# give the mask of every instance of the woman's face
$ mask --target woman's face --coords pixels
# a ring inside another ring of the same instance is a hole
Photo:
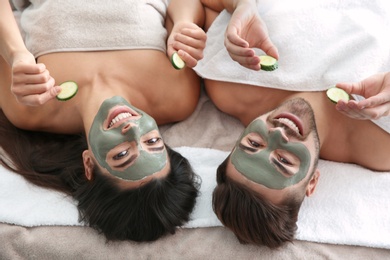
[[[94,119],[89,132],[89,145],[96,160],[102,168],[107,170],[111,174],[121,179],[129,181],[138,181],[153,175],[158,174],[162,171],[166,171],[169,166],[167,151],[155,120],[147,114],[131,105],[124,99],[118,96],[113,97],[105,100],[100,107]]]

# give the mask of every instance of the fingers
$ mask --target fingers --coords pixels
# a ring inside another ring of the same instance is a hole
[[[14,64],[13,65],[12,70],[14,74],[20,74],[18,73],[25,74],[38,74],[42,73],[46,70],[46,66],[43,64],[42,63],[36,64],[35,63],[31,64],[20,61],[19,61]]]
[[[273,44],[269,38],[259,47],[266,53],[266,54],[272,57],[273,57],[278,60],[279,59],[279,55],[277,47]]]
[[[260,70],[260,58],[256,55],[254,50],[253,49],[249,47],[248,43],[245,41],[243,42],[247,43],[243,45],[241,41],[237,41],[233,42],[229,40],[237,38],[235,37],[225,37],[225,41],[224,43],[229,55],[232,59],[233,60],[239,63],[240,65],[245,67],[256,71]]]
[[[263,50],[266,54],[279,60],[279,54],[277,49],[268,36],[267,30],[262,20],[256,16],[248,21],[240,19],[234,20],[230,22],[231,24],[226,28],[224,43],[230,57],[244,67],[254,70],[260,70],[260,59],[253,48],[257,48]],[[248,23],[244,27],[243,23]]]
[[[363,93],[363,86],[361,82],[348,83],[344,82],[345,83],[337,83],[336,86],[337,87],[342,89],[346,91],[347,93],[352,94],[362,95]]]
[[[389,102],[381,103],[375,106],[371,107],[367,107],[361,108],[360,102],[355,101],[355,100],[348,101],[350,102],[339,101],[336,106],[336,109],[343,114],[352,118],[364,120],[375,120],[380,118],[381,117],[390,115],[390,106]]]
[[[173,47],[178,50],[182,50],[187,53],[191,55],[195,59],[199,60],[203,58],[203,50],[205,47],[207,37],[203,30],[199,31],[200,30],[194,30],[186,28],[182,29],[180,33],[176,34],[174,38],[175,40]]]
[[[19,85],[38,84],[44,84],[50,80],[50,74],[48,70],[44,70],[43,72],[35,73],[30,73],[28,70],[22,71],[13,70],[13,84]]]
[[[171,50],[172,53],[177,50],[179,55],[183,60],[187,64],[185,65],[192,68],[196,66],[198,61],[203,58],[203,50],[204,50],[207,38],[206,33],[199,27],[194,25],[190,28],[186,27],[181,29],[179,33],[175,33],[173,37],[174,41],[168,48],[173,48],[168,50],[168,54]]]
[[[225,33],[225,44],[230,42],[229,46],[236,46],[244,48],[248,48],[249,47],[249,43],[247,41],[240,37],[235,26],[228,26],[228,27]]]
[[[17,101],[25,105],[34,106],[41,105],[52,99],[59,93],[61,89],[59,86],[55,86],[55,80],[51,77],[49,72],[43,64],[33,64],[19,63],[14,65],[13,69],[11,90],[15,97],[16,97]]]
[[[377,94],[381,91],[381,87],[383,83],[383,78],[384,74],[376,74],[374,75],[369,77],[359,82],[349,83],[340,83],[336,84],[336,88],[337,87],[344,89],[347,93],[359,95],[367,98],[371,96],[373,96]]]
[[[390,85],[386,77],[387,73],[378,73],[367,78],[359,82],[351,83],[338,83],[336,86],[343,89],[349,93],[359,95],[366,98],[360,101],[351,100],[347,103],[343,102],[339,102],[336,107],[342,113],[353,118],[362,119],[369,119],[373,120],[390,114]]]
[[[18,102],[28,106],[35,106],[42,105],[49,101],[50,100],[56,97],[61,90],[60,86],[55,86],[40,94],[32,94],[24,96],[18,96],[17,98]]]

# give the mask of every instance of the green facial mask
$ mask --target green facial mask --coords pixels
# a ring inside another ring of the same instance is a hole
[[[296,142],[288,142],[284,139],[280,130],[278,129],[272,132],[268,131],[266,123],[260,119],[256,119],[247,127],[239,139],[235,148],[231,155],[231,161],[235,168],[248,179],[272,189],[277,189],[279,190],[297,183],[304,179],[308,172],[311,160],[310,152],[308,150],[303,144]],[[292,153],[300,159],[300,167],[298,172],[294,175],[290,177],[287,177],[278,171],[274,163],[270,158],[271,152],[277,149],[285,150]],[[267,143],[267,147],[260,151],[252,154],[247,153],[239,147],[241,140],[247,135],[253,132],[258,133],[264,140]]]
[[[162,170],[167,162],[167,153],[165,148],[162,152],[154,153],[150,153],[144,150],[140,143],[140,137],[146,134],[153,130],[158,130],[158,127],[154,119],[144,112],[131,105],[124,99],[118,96],[115,96],[104,101],[93,121],[89,134],[89,142],[93,153],[96,159],[101,166],[109,171],[113,175],[119,178],[127,180],[137,181]],[[139,153],[139,155],[134,163],[123,171],[114,170],[107,164],[106,157],[109,151],[118,145],[125,142],[136,142]],[[122,124],[120,127],[104,130],[103,125],[108,116],[109,110],[118,105],[124,105],[130,107],[142,116],[140,119],[134,120],[130,119]],[[126,133],[122,133],[123,126],[130,121],[137,125],[130,128]]]

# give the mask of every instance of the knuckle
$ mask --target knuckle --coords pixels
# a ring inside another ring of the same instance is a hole
[[[46,72],[42,73],[39,77],[39,80],[42,82],[48,82],[50,78],[50,76],[48,72]]]
[[[17,96],[21,94],[22,93],[20,88],[12,86],[11,88],[11,92],[15,95]]]
[[[43,105],[45,103],[45,99],[41,96],[40,95],[37,99],[37,103],[36,101],[37,105]]]
[[[375,120],[379,119],[381,116],[382,115],[378,112],[377,111],[373,111],[371,114],[371,118]]]

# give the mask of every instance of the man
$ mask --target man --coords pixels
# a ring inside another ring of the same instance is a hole
[[[331,82],[338,81],[337,77],[330,77],[341,73],[337,70],[344,61],[341,54],[337,56],[336,63],[307,62],[302,59],[295,59],[298,64],[286,64],[280,71],[254,74],[248,70],[239,78],[236,73],[237,65],[222,62],[223,49],[216,47],[214,53],[209,52],[213,47],[211,41],[217,43],[219,38],[212,35],[219,32],[211,27],[208,34],[204,58],[195,69],[205,80],[205,87],[210,98],[220,110],[237,118],[247,127],[237,142],[230,155],[219,167],[217,173],[217,185],[213,195],[213,207],[216,214],[223,224],[232,230],[241,242],[265,245],[273,248],[293,239],[297,228],[296,223],[300,206],[305,196],[310,196],[314,191],[320,174],[317,168],[318,158],[339,162],[354,163],[376,171],[390,171],[390,163],[388,156],[390,149],[390,124],[388,116],[390,109],[390,92],[389,73],[379,73],[357,83],[342,83],[336,84],[351,94],[359,94],[367,99],[361,100],[339,101],[336,107],[327,97],[323,87],[330,85],[324,79]],[[279,59],[279,54],[274,44],[270,41],[265,24],[260,17],[255,2],[241,0],[233,7],[226,4],[223,7],[232,13],[231,18],[220,16],[213,25],[224,22],[228,23],[225,32],[224,41],[227,52],[232,59],[244,67],[256,71],[260,70],[260,59],[252,48],[259,48],[269,55]],[[294,45],[294,39],[289,38],[289,44],[280,45],[285,55],[300,49],[303,55],[321,50],[312,44],[322,42],[314,37],[321,37],[316,26],[313,38],[309,38],[309,32],[301,28],[310,24],[297,21],[294,25],[272,27],[281,30],[272,33],[278,36],[279,43],[283,43],[282,38],[292,32],[305,31],[306,42],[300,42]],[[312,72],[312,67],[321,68],[321,73],[313,73],[315,79],[299,78],[294,82],[304,82],[309,90],[312,85],[324,85],[315,91],[304,91],[295,89],[301,85],[283,81],[299,63],[304,65],[298,70],[303,74]],[[376,41],[366,42],[367,37],[358,36],[354,43],[358,46],[361,39],[367,48],[363,51],[372,52]],[[342,66],[346,70],[352,71],[361,69],[353,63],[354,67]],[[263,5],[263,9],[279,8],[274,2],[271,7]],[[315,14],[325,10],[317,9],[309,10]],[[342,33],[355,31],[341,27]],[[271,85],[261,85],[267,77]],[[358,120],[359,119],[377,119],[381,117],[382,121]],[[270,17],[279,21],[282,17],[274,15]],[[279,83],[279,88],[274,88],[272,83]],[[221,11],[216,4],[212,10]],[[323,23],[324,31],[330,26]],[[313,61],[314,54],[306,58]],[[302,47],[304,43],[309,43],[307,48]],[[341,38],[332,42],[343,42]],[[258,77],[258,82],[251,76]],[[318,17],[312,17],[314,22]],[[342,16],[338,21],[344,21]],[[339,45],[340,50],[346,50]]]
[[[390,147],[390,135],[369,121],[355,120],[338,113],[323,92],[317,93],[298,93],[302,98],[292,97],[274,110],[254,119],[248,126],[237,142],[231,154],[219,167],[217,173],[217,186],[214,191],[213,198],[213,209],[222,223],[233,231],[241,242],[246,243],[263,244],[272,248],[277,247],[288,241],[292,241],[297,228],[296,223],[300,206],[305,196],[310,196],[314,191],[320,175],[317,165],[319,157],[335,161],[356,163],[371,169],[381,171],[390,171],[390,162],[387,157]]]

